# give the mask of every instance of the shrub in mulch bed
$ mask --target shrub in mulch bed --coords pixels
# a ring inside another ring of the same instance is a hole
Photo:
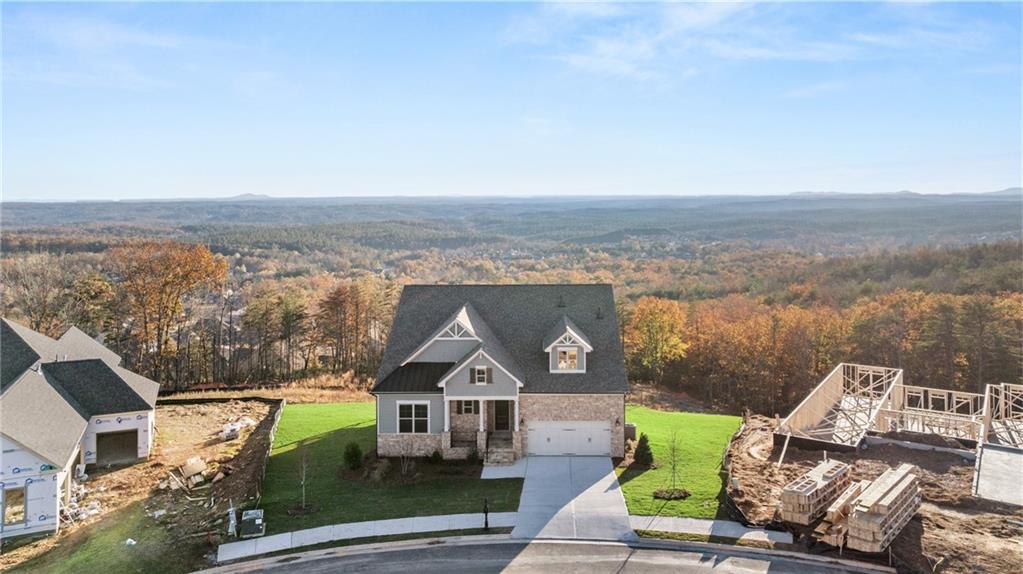
[[[690,496],[690,492],[685,489],[673,489],[667,488],[665,489],[658,489],[653,493],[654,498],[666,500],[680,500],[688,498]]]

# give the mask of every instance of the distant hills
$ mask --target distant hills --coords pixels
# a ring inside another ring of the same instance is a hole
[[[1019,187],[1010,187],[1005,189],[996,191],[989,192],[971,193],[967,192],[950,194],[927,194],[906,190],[884,193],[858,193],[827,191],[801,191],[790,193],[788,197],[814,198],[818,197],[823,198],[852,198],[863,197],[870,198],[903,197],[954,196],[1018,196],[1023,195],[1023,188]]]

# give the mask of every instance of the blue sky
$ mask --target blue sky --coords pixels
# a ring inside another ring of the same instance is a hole
[[[613,4],[3,4],[3,197],[4,201],[224,196],[253,192],[281,196],[396,195],[777,194],[808,190],[855,192],[982,192],[1021,183],[1021,7],[1020,3]]]

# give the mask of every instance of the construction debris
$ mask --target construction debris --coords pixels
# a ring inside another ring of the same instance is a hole
[[[192,457],[187,460],[185,465],[182,465],[179,469],[183,478],[190,479],[194,476],[202,473],[207,470],[207,466],[204,460],[199,457]]]
[[[854,503],[848,518],[848,533],[847,544],[850,548],[866,552],[880,552],[886,548],[919,509],[921,501],[917,477],[914,473],[914,467],[909,464],[902,464],[896,469],[886,471],[861,493]]]
[[[781,516],[785,521],[803,525],[807,525],[824,515],[830,504],[848,487],[850,480],[849,465],[837,460],[829,460],[821,463],[804,475],[785,486],[781,496]]]

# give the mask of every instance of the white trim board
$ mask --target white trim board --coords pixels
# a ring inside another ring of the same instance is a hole
[[[498,368],[514,381],[518,387],[522,387],[523,383],[518,378],[513,375],[497,361],[482,349],[479,349],[477,352],[469,354],[451,369],[449,373],[444,376],[437,384],[438,387],[445,388],[446,382],[450,380],[457,373],[472,360],[485,357]]]
[[[434,433],[431,428],[430,413],[430,401],[409,400],[407,401],[394,401],[394,434],[399,435],[430,435]],[[415,433],[415,405],[422,404],[427,405],[427,433]],[[401,405],[408,404],[412,405],[412,433],[405,433],[401,432]]]

